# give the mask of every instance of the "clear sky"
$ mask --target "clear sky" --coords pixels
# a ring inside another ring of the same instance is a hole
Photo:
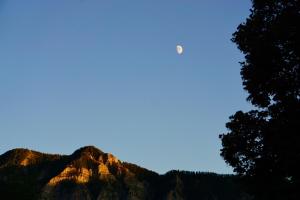
[[[250,110],[250,104],[245,101],[247,93],[242,90],[239,61],[243,61],[243,56],[230,40],[235,28],[249,15],[250,1],[224,0],[73,0],[0,0],[0,154],[15,147],[23,147],[50,153],[70,154],[77,148],[87,145],[94,145],[106,152],[111,152],[122,160],[134,163],[161,173],[173,169],[207,171],[222,173],[232,173],[232,169],[228,167],[219,155],[221,146],[218,135],[226,131],[225,124],[230,116],[238,110]],[[176,53],[176,44],[182,44],[185,50],[182,56]]]

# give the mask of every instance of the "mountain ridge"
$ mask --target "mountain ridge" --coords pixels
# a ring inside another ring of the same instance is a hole
[[[71,155],[47,154],[32,150],[19,148],[10,150],[0,156],[0,198],[7,199],[19,199],[21,195],[23,199],[41,199],[45,200],[58,199],[85,199],[89,200],[96,199],[133,199],[166,199],[170,200],[183,199],[197,199],[201,198],[210,199],[235,199],[248,198],[248,196],[243,190],[235,176],[231,175],[219,175],[211,173],[201,173],[178,171],[170,171],[163,175],[131,163],[121,161],[112,154],[104,152],[93,146],[86,146],[75,150]]]

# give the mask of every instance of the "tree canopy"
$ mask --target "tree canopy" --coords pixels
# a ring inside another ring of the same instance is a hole
[[[252,6],[251,13],[244,23],[240,24],[233,36],[232,40],[245,55],[245,59],[241,64],[241,74],[244,88],[249,94],[247,98],[257,109],[247,112],[237,111],[226,125],[229,132],[220,135],[222,142],[221,156],[233,167],[235,172],[246,179],[253,187],[258,199],[299,199],[300,195],[298,190],[300,183],[300,134],[300,33],[300,0],[252,0]]]

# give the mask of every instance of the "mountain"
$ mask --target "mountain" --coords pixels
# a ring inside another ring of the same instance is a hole
[[[232,175],[219,175],[212,173],[207,173],[176,171],[171,171],[163,175],[160,175],[154,172],[130,163],[121,161],[113,155],[102,151],[92,146],[87,146],[76,150],[72,155],[58,155],[41,153],[36,151],[25,149],[15,149],[8,151],[0,156],[0,199],[6,200],[21,199],[25,199],[32,200],[36,199],[43,200],[52,200],[56,199],[63,200],[123,200],[164,200],[202,199],[205,200],[247,200],[251,198],[244,192],[239,182],[238,178]]]

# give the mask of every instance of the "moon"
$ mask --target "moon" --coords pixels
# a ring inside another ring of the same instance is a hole
[[[177,45],[176,48],[177,53],[180,55],[183,53],[183,46],[181,45]]]

